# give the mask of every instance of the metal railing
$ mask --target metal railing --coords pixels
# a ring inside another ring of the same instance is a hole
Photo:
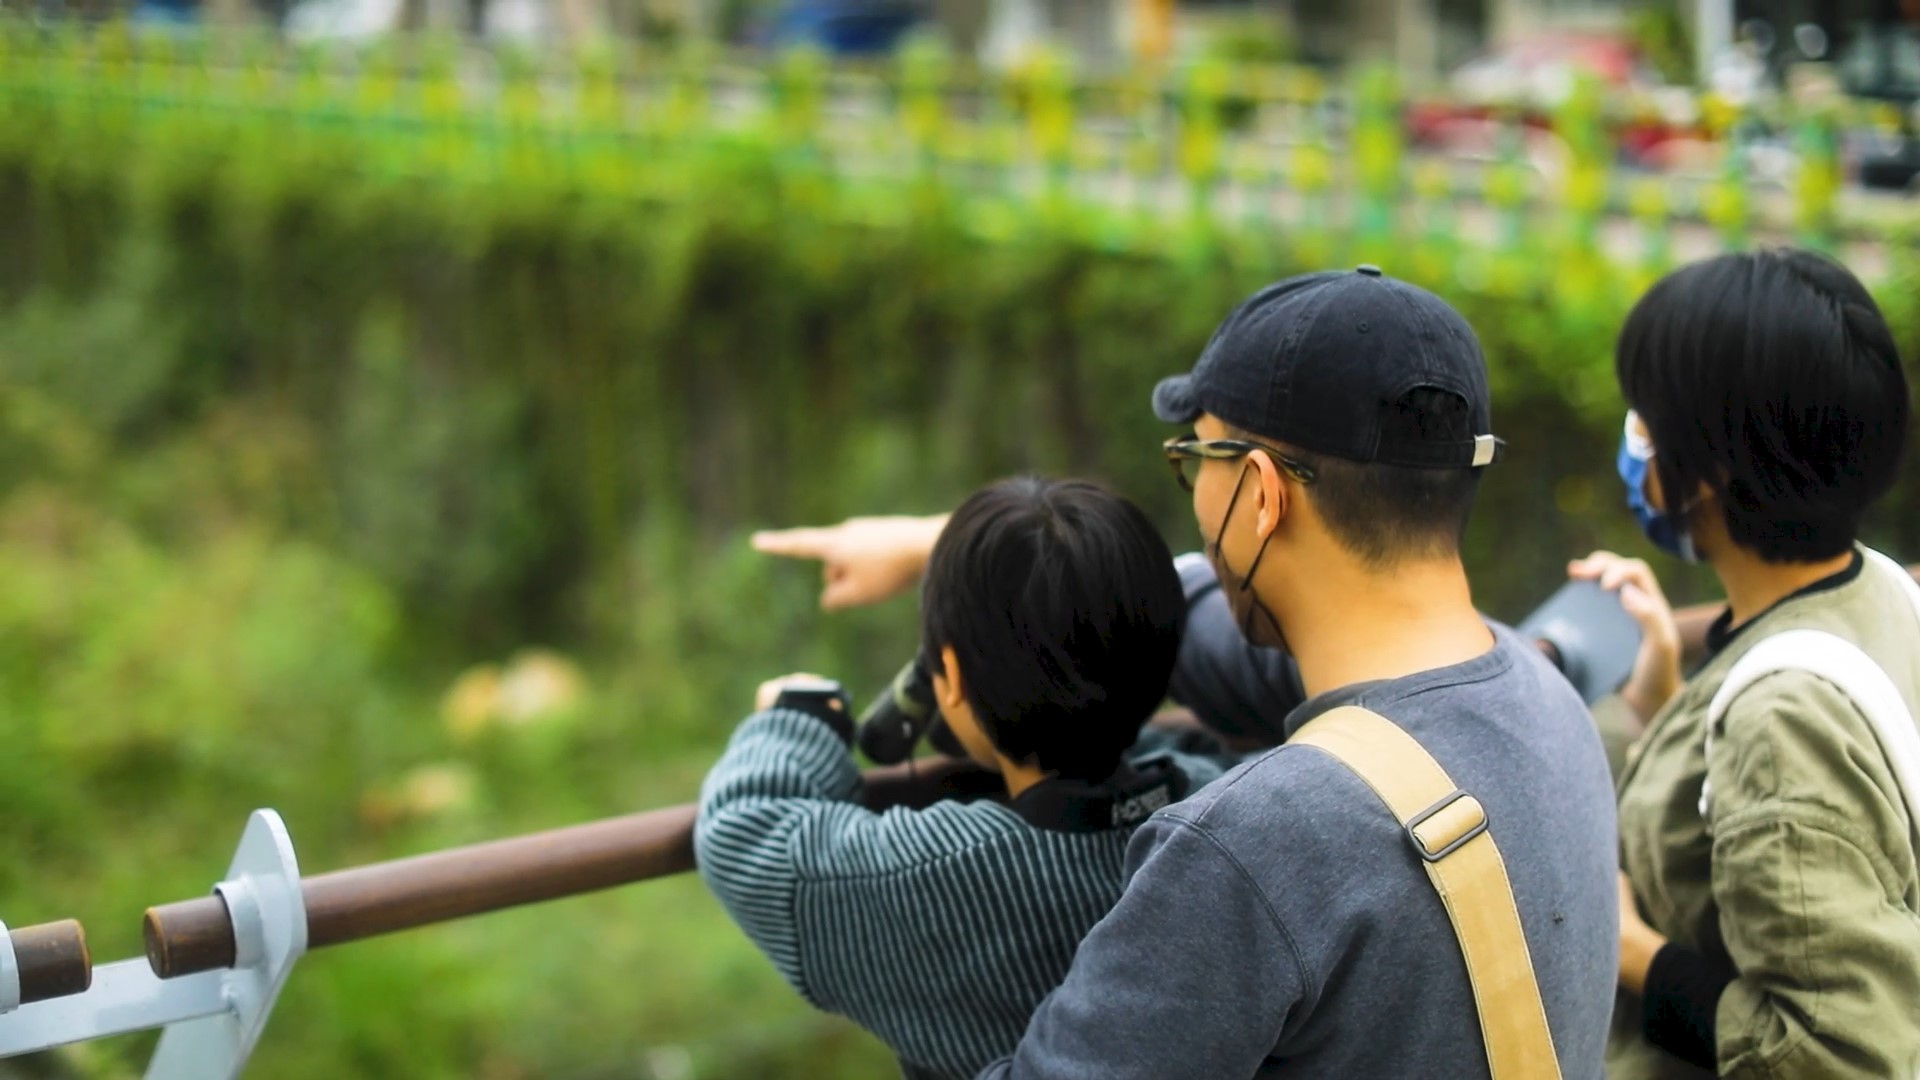
[[[694,805],[686,804],[302,878],[290,834],[276,812],[262,809],[250,816],[227,873],[208,896],[151,907],[143,917],[145,957],[93,966],[80,923],[71,920],[0,932],[0,1058],[117,1034],[164,1028],[145,1075],[151,1080],[230,1078],[240,1075],[292,967],[306,951],[469,916],[685,872],[694,868]],[[870,769],[864,775],[863,802],[870,807],[916,806],[981,789],[983,774],[955,763]]]

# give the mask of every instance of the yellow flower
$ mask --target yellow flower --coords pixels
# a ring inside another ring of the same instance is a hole
[[[501,723],[514,726],[524,725],[547,719],[570,710],[580,699],[584,681],[577,666],[563,656],[549,650],[529,649],[518,653],[509,664],[498,685],[497,708]]]
[[[499,713],[501,693],[501,677],[494,665],[478,665],[461,674],[448,689],[441,701],[441,714],[443,725],[456,739],[469,740],[481,733],[495,721]]]
[[[401,782],[399,803],[409,815],[425,817],[470,805],[477,784],[471,770],[462,764],[442,763],[417,767],[406,775]]]

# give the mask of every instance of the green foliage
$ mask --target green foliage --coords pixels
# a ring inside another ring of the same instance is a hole
[[[1678,85],[1690,85],[1696,82],[1694,51],[1691,29],[1678,4],[1670,0],[1642,0],[1631,9],[1628,18],[1629,35],[1651,63],[1668,82]]]
[[[1213,16],[1203,23],[1199,52],[1209,58],[1244,64],[1287,64],[1297,59],[1297,47],[1285,15],[1276,7],[1256,8],[1247,11]]]

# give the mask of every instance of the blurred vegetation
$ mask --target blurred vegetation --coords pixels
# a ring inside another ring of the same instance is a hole
[[[1690,26],[1676,4],[1643,1],[1630,8],[1628,19],[1629,37],[1665,80],[1675,85],[1691,85],[1694,81],[1694,45]]]
[[[1255,64],[1283,64],[1298,60],[1297,48],[1285,15],[1278,10],[1256,7],[1247,10],[1217,13],[1204,17],[1201,27],[1199,51],[1202,55],[1229,62]]]
[[[821,619],[812,567],[769,564],[745,549],[748,528],[945,507],[986,479],[1028,469],[1102,477],[1148,506],[1178,548],[1198,546],[1184,498],[1169,480],[1146,399],[1156,378],[1187,366],[1228,307],[1262,282],[1296,271],[1369,259],[1447,294],[1482,333],[1510,458],[1488,477],[1468,548],[1480,600],[1495,615],[1517,617],[1559,582],[1566,557],[1603,543],[1642,552],[1611,469],[1621,410],[1609,362],[1613,330],[1649,268],[1613,268],[1543,230],[1509,252],[1483,252],[1411,226],[1292,228],[1171,212],[1126,219],[1072,198],[980,188],[934,172],[882,184],[839,177],[780,129],[674,138],[671,107],[634,132],[543,126],[508,92],[497,114],[437,125],[394,109],[389,82],[252,83],[257,67],[214,73],[183,63],[72,81],[0,82],[0,739],[0,915],[15,924],[81,916],[102,959],[136,954],[141,907],[205,892],[254,806],[281,810],[311,871],[685,800],[761,678],[795,668],[835,673],[870,692],[912,648],[912,603]],[[254,1073],[274,1077],[847,1077],[891,1074],[872,1040],[804,1008],[687,877],[331,950],[302,962],[276,1012]],[[133,1075],[145,1039],[69,1051],[35,1067],[86,1077]],[[1920,547],[1905,493],[1874,523],[1874,540],[1910,558]],[[1882,290],[1910,348],[1920,324],[1904,254]],[[224,82],[232,107],[167,107],[207,88]],[[1673,575],[1676,599],[1698,597],[1701,578]]]

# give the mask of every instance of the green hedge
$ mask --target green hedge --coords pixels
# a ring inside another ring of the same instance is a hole
[[[868,509],[941,507],[984,479],[1024,468],[1102,475],[1150,506],[1177,538],[1190,539],[1178,492],[1166,482],[1145,397],[1157,376],[1186,366],[1229,305],[1262,282],[1300,270],[1370,259],[1448,296],[1476,325],[1491,360],[1497,423],[1513,454],[1489,479],[1470,554],[1486,604],[1512,615],[1555,580],[1562,556],[1597,542],[1632,544],[1608,466],[1620,407],[1610,374],[1610,341],[1638,276],[1544,243],[1496,256],[1401,233],[1373,241],[1263,230],[1208,216],[1135,221],[1119,243],[1104,211],[1067,201],[980,196],[931,180],[883,189],[842,180],[763,141],[717,138],[623,150],[634,191],[574,169],[538,169],[538,139],[508,136],[502,155],[530,162],[480,184],[371,169],[395,133],[340,118],[190,113],[133,120],[94,101],[15,98],[0,133],[0,289],[9,377],[101,421],[119,450],[135,451],[235,400],[285,418],[302,458],[267,507],[287,525],[363,562],[404,597],[407,617],[475,644],[605,629],[627,617],[639,562],[673,565],[747,525],[821,519]],[[1903,258],[1883,294],[1905,331],[1916,324]],[[1890,514],[1888,542],[1918,547]]]

